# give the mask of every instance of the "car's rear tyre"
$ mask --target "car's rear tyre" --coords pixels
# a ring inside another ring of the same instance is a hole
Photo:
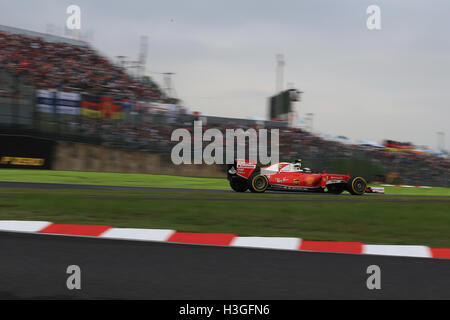
[[[343,185],[337,184],[339,185],[331,185],[327,186],[327,193],[335,194],[337,195],[342,193],[345,189],[345,184]]]
[[[350,180],[348,184],[348,191],[353,195],[360,195],[364,194],[367,187],[367,183],[365,179],[361,177],[355,177]]]
[[[244,192],[248,190],[249,189],[248,182],[247,180],[240,177],[231,177],[230,180],[230,187],[236,192]]]
[[[269,186],[269,182],[267,177],[265,175],[259,174],[252,174],[249,179],[249,188],[251,192],[258,193],[262,193],[266,191]]]

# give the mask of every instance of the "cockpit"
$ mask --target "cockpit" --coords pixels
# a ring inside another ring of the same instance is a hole
[[[269,173],[278,172],[282,173],[291,172],[306,172],[311,171],[307,168],[303,169],[301,167],[301,163],[297,163],[279,162],[281,163],[274,164],[267,167],[263,169],[265,172]]]

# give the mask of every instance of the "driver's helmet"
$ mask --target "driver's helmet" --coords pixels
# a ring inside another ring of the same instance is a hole
[[[294,168],[297,170],[301,170],[301,165],[302,159],[298,159],[294,161]]]

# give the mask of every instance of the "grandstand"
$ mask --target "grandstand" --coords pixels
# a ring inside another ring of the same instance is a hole
[[[416,185],[449,186],[450,161],[447,157],[409,152],[397,152],[372,144],[350,144],[335,140],[328,140],[301,129],[288,127],[285,122],[223,118],[190,114],[165,96],[156,83],[149,79],[144,81],[131,77],[124,69],[115,65],[85,42],[10,27],[0,26],[0,134],[17,134],[101,145],[116,148],[137,150],[150,153],[169,154],[174,144],[170,139],[172,131],[177,128],[192,130],[192,122],[201,118],[204,122],[203,130],[213,127],[223,130],[227,128],[280,128],[280,153],[282,160],[289,161],[301,156],[308,167],[337,171],[344,168],[369,175],[370,179],[382,182],[389,176],[399,177],[397,181],[386,181]]]
[[[0,25],[0,32],[11,34],[21,34],[33,38],[40,38],[46,42],[53,43],[65,43],[70,45],[79,46],[89,47],[89,44],[87,42],[73,39],[69,38],[61,37],[49,34],[32,31],[8,26]]]
[[[3,27],[0,32],[0,65],[5,69],[23,82],[33,86],[37,89],[65,91],[66,92],[81,92],[98,95],[107,95],[118,99],[139,100],[151,100],[156,101],[164,99],[163,95],[156,84],[150,81],[146,83],[133,79],[120,67],[116,66],[100,55],[85,42],[71,40],[64,38],[48,35],[43,38],[41,33],[22,32],[18,29],[7,28]]]

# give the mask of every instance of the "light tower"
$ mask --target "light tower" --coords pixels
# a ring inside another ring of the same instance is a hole
[[[146,36],[141,36],[140,41],[140,45],[139,64],[139,77],[141,78],[145,76],[146,69],[146,65],[148,52],[148,37]]]
[[[123,69],[127,68],[126,67],[126,58],[128,57],[121,55],[115,57],[118,59],[118,63],[121,67]]]
[[[174,88],[172,84],[172,76],[176,74],[172,72],[165,72],[167,73],[162,73],[164,78],[165,91],[168,98],[176,98],[176,93]]]
[[[314,115],[316,114],[312,113],[307,113],[306,116],[306,118],[308,129],[310,132],[313,132],[313,125]]]
[[[282,91],[284,87],[283,83],[284,81],[284,68],[285,64],[284,57],[282,54],[277,54],[276,57],[276,93],[278,93]]]
[[[440,131],[441,132],[437,132],[438,140],[437,146],[438,150],[443,151],[444,151],[445,147],[445,133]]]

